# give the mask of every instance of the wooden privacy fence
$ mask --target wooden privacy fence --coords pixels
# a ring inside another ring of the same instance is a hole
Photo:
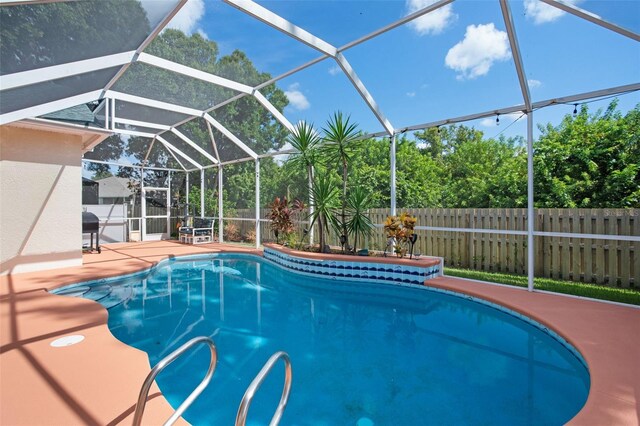
[[[622,240],[535,236],[535,276],[625,287],[640,286],[640,242]],[[527,258],[527,235],[493,234],[477,232],[462,232],[417,230],[418,238],[415,251],[422,254],[443,257],[447,266],[466,268],[485,271],[526,274],[528,265]],[[536,209],[535,231],[546,232],[640,236],[640,209]],[[417,226],[520,231],[527,231],[527,209],[424,209],[398,209],[398,213],[406,211],[417,217]],[[386,237],[383,229],[379,226],[365,245],[372,249],[383,250],[386,244]],[[374,223],[382,225],[391,209],[372,209],[369,214]],[[273,235],[267,222],[261,222],[261,233],[263,241],[273,240]],[[253,221],[236,221],[242,235],[253,229]],[[255,218],[255,209],[237,210],[237,218]],[[269,209],[261,209],[261,218],[268,218]],[[339,244],[333,236],[330,244]]]

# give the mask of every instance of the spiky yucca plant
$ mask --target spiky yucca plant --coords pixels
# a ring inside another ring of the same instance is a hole
[[[343,235],[347,236],[346,221],[347,190],[348,172],[348,164],[358,144],[358,124],[350,122],[350,116],[343,117],[342,112],[338,111],[328,121],[323,129],[324,136],[323,141],[322,150],[326,158],[327,164],[340,164],[342,168],[342,192],[341,225]],[[348,239],[345,244],[348,248]]]
[[[349,234],[354,236],[354,245],[353,249],[354,253],[357,252],[359,237],[363,238],[371,235],[374,225],[366,211],[371,207],[372,203],[370,193],[368,193],[364,187],[358,186],[351,191],[347,200],[347,204],[350,216],[346,227]]]
[[[322,174],[318,174],[312,185],[312,190],[315,206],[315,210],[310,215],[311,222],[310,226],[313,226],[317,221],[319,230],[320,253],[324,251],[325,243],[325,231],[328,235],[329,227],[338,230],[340,226],[336,214],[337,207],[339,199],[339,191],[335,183],[331,178],[327,172]]]

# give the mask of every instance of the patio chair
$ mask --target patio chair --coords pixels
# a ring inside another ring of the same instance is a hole
[[[210,218],[186,217],[183,223],[186,226],[180,226],[178,231],[179,237],[179,241],[183,243],[194,244],[208,243],[213,241],[213,233],[214,219]]]

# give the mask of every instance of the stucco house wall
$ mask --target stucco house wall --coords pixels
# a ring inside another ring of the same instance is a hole
[[[82,265],[82,231],[81,214],[82,210],[81,161],[83,150],[83,136],[78,134],[50,131],[16,125],[0,126],[0,274],[13,273]]]

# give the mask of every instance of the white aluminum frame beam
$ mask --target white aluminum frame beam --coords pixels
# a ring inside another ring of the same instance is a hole
[[[338,52],[342,52],[369,40],[402,25],[433,11],[453,2],[455,0],[441,0],[412,14],[406,16],[382,28],[344,45],[336,49]],[[256,86],[255,89],[258,90],[305,69],[331,57],[328,53],[323,55],[264,82]],[[241,94],[233,97],[213,107],[209,112],[243,97],[247,95]]]
[[[379,107],[342,53],[334,46],[306,31],[267,9],[250,0],[223,0],[228,4],[295,39],[319,51],[324,54],[334,58],[352,84],[356,89],[373,113],[390,135],[394,132],[393,127],[386,117],[382,113]],[[262,102],[259,97],[258,100]]]
[[[147,138],[152,139],[152,140],[156,138],[155,134],[143,132],[124,129],[115,129],[114,132],[117,133],[126,135],[143,137]]]
[[[200,170],[204,167],[190,157],[182,152],[182,151],[178,149],[165,139],[160,136],[156,136],[156,139],[164,145],[166,149],[177,154]],[[186,170],[188,169],[184,168],[186,172]]]
[[[282,113],[280,113],[274,105],[269,102],[267,98],[263,96],[258,90],[253,92],[253,95],[260,104],[264,107],[284,126],[290,131],[292,131],[294,127]]]
[[[231,89],[242,93],[251,94],[254,89],[250,86],[221,77],[174,62],[152,55],[144,53],[140,53],[137,59],[137,61],[187,76],[193,78],[197,79],[219,86]]]
[[[533,112],[529,111],[527,115],[527,247],[528,271],[528,291],[534,291],[535,263],[534,236],[536,215],[535,217],[534,194],[534,175],[533,124]]]
[[[143,161],[143,164],[147,164],[148,163],[148,159],[152,150],[152,149],[155,144],[156,139],[154,138],[149,145],[149,147],[146,153],[145,157]]]
[[[257,153],[256,153],[220,123],[209,115],[208,113],[205,113],[203,118],[217,129],[225,136],[245,152],[253,158],[256,159],[258,158]]]
[[[173,133],[197,151],[206,158],[210,160],[213,164],[217,164],[219,161],[201,147],[192,141],[186,136],[178,130],[176,128],[172,128],[171,131]]]
[[[260,214],[260,159],[256,157],[255,162],[255,225],[256,247],[257,249],[260,248],[261,243]]]
[[[223,167],[221,162],[218,165],[218,216],[219,224],[218,228],[219,240],[218,238],[219,243],[223,243],[224,238],[223,217]]]
[[[205,217],[205,195],[206,191],[205,184],[205,170],[201,168],[200,173],[200,217],[203,218]]]
[[[623,94],[636,91],[640,91],[640,82],[631,84],[604,89],[556,98],[553,98],[532,103],[532,109],[535,110],[554,105],[568,104],[619,94]],[[401,131],[411,131],[420,130],[445,125],[460,123],[488,117],[498,114],[506,114],[516,112],[526,113],[526,105],[519,105],[508,107],[462,116],[439,120],[421,124],[404,127]],[[387,136],[387,132],[378,132],[365,135],[362,137],[380,137]]]
[[[180,0],[176,5],[156,26],[153,30],[139,46],[136,50],[136,57],[153,41],[173,18],[178,13],[188,0]],[[103,89],[105,93],[110,90],[130,66],[132,62],[123,65],[120,70],[116,73]]]
[[[7,90],[30,85],[63,78],[95,71],[129,63],[134,59],[135,51],[129,51],[121,53],[83,60],[20,72],[4,75],[0,80],[0,90]]]
[[[397,209],[396,180],[396,136],[397,135],[393,134],[390,139],[390,213],[393,217],[397,214],[396,207]]]
[[[114,162],[99,160],[81,158],[81,162],[87,162],[100,164],[104,164],[121,167],[152,170],[167,171],[184,172],[183,170],[170,168],[158,167],[153,167],[138,165],[130,164],[126,164]]]
[[[257,158],[259,159],[291,154],[299,152],[294,149],[288,149],[282,151],[272,152],[264,154],[258,154]],[[254,160],[254,157],[246,157],[227,161],[221,161],[220,164],[225,165],[235,164]],[[217,167],[217,165],[207,165],[202,168],[207,169]]]
[[[173,104],[148,98],[138,96],[115,91],[109,90],[103,95],[106,97],[115,99],[127,102],[150,107],[179,113],[195,117],[199,117],[203,115],[203,111],[191,108]]]
[[[115,123],[120,124],[131,125],[140,127],[144,127],[154,129],[165,130],[170,130],[172,126],[155,123],[141,121],[121,118],[116,117],[113,119]]]
[[[338,52],[344,51],[360,44],[407,23],[436,10],[453,2],[455,0],[440,0],[413,13],[401,18],[396,21],[370,33],[344,45],[338,48]]]
[[[269,10],[250,0],[222,0],[226,3],[232,6],[262,22],[309,46],[323,53],[333,57],[337,54],[337,50],[334,46],[315,36],[303,29],[297,26]]]
[[[94,101],[100,98],[101,90],[93,91],[41,104],[10,112],[0,115],[0,125],[6,124],[23,119],[35,117],[53,112],[88,102]]]
[[[101,108],[105,109],[104,110],[104,125],[105,129],[107,129],[111,126],[110,121],[111,120],[110,113],[111,110],[109,104],[109,103],[113,101],[107,98],[104,98],[104,101],[100,103],[100,104],[97,109],[98,113]]]
[[[522,59],[519,44],[517,38],[516,32],[512,17],[511,11],[507,0],[500,0],[500,5],[505,24],[510,45],[513,59],[516,69],[525,107],[527,112],[532,111],[531,97]]]
[[[382,125],[390,136],[394,134],[394,129],[392,125],[384,115],[373,97],[366,88],[342,53],[338,53],[335,58],[336,61],[347,77],[374,114],[377,119]]]
[[[176,169],[179,171],[187,171],[186,167],[182,164],[174,154],[174,152],[201,169],[202,167],[179,150],[174,147],[169,143],[165,140],[158,136],[149,133],[129,130],[123,129],[115,129],[113,132],[127,135],[151,138],[152,141],[145,157],[144,162],[146,162],[156,140],[160,141],[161,143],[169,153],[178,163],[182,168],[183,170]],[[175,169],[165,169],[168,170],[177,170]]]
[[[217,148],[217,144],[214,137],[213,132],[211,128],[211,124],[206,120],[205,121],[209,135],[212,146],[216,158],[220,163],[220,156]]]
[[[612,23],[603,19],[599,16],[595,14],[563,1],[555,0],[540,0],[549,5],[593,23],[607,29],[622,35],[636,41],[640,41],[640,35],[632,31]]]

